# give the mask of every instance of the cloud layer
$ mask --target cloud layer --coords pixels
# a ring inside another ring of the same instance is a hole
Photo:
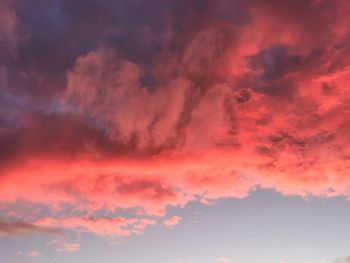
[[[125,235],[139,233],[165,215],[167,206],[184,206],[191,201],[209,202],[216,199],[231,197],[242,198],[258,187],[272,189],[286,195],[349,196],[350,177],[349,172],[350,148],[348,144],[350,104],[350,94],[346,86],[350,79],[349,20],[350,3],[342,0],[328,1],[227,0],[161,1],[70,1],[66,0],[26,1],[7,0],[1,3],[0,41],[0,215],[8,222],[0,224],[0,233],[17,234],[37,229],[62,227],[69,230],[90,232],[99,235]],[[17,207],[23,202],[37,208],[39,212],[29,215]],[[121,211],[128,211],[131,217],[115,215]],[[173,225],[178,223],[179,217],[171,221],[163,221]],[[28,222],[18,224],[25,217]]]

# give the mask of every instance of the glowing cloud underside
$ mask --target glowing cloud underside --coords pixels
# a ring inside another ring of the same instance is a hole
[[[169,226],[177,225],[181,218],[160,219],[166,212],[167,206],[184,206],[191,201],[209,202],[221,198],[232,197],[243,198],[256,188],[273,189],[285,195],[344,196],[349,196],[350,178],[350,99],[349,0],[321,1],[235,0],[209,1],[133,1],[134,5],[124,1],[57,1],[51,6],[43,1],[23,3],[7,0],[0,3],[0,210],[5,221],[0,222],[0,234],[21,234],[33,232],[57,232],[58,228],[95,233],[104,236],[138,234],[149,226],[162,222]],[[17,209],[19,201],[46,211],[28,216],[25,210]],[[46,25],[35,23],[35,18],[27,15],[33,9],[47,20]],[[115,216],[120,209],[131,209],[132,217]],[[74,243],[67,250],[79,249]],[[101,218],[101,210],[110,215]],[[139,18],[137,10],[143,13]]]

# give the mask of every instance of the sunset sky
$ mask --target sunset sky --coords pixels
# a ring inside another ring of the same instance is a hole
[[[346,0],[0,0],[0,263],[260,263],[350,263],[350,1]]]

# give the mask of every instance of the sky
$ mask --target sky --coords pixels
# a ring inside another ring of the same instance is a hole
[[[0,0],[0,262],[22,263],[26,262],[87,263],[100,262],[151,263],[350,263],[350,144],[350,92],[347,87],[350,80],[350,2],[346,0],[47,0]]]

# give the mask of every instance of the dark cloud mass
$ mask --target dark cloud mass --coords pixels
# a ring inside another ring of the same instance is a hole
[[[217,198],[246,196],[257,187],[274,189],[284,194],[325,196],[348,196],[350,187],[349,164],[350,149],[348,145],[350,101],[348,88],[350,68],[348,1],[304,0],[297,1],[223,0],[152,0],[83,0],[3,0],[0,5],[0,203],[8,212],[19,198],[35,205],[42,205],[51,211],[52,218],[38,214],[35,224],[50,228],[62,224],[69,229],[83,229],[99,234],[133,234],[155,223],[146,216],[163,216],[168,206],[183,206],[193,199],[204,203]],[[42,230],[25,223],[0,223],[0,233],[15,234]],[[118,212],[118,209],[133,209],[136,218],[89,218],[98,211]],[[118,231],[100,227],[105,224],[121,223]],[[67,205],[75,208],[75,214],[63,212]],[[0,215],[7,219],[7,212],[0,210]]]

